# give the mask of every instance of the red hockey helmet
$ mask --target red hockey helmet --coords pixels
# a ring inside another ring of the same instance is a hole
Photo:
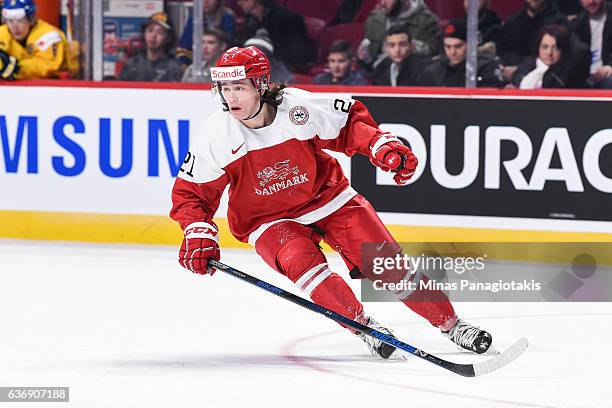
[[[261,93],[269,88],[270,72],[270,62],[264,53],[254,46],[250,46],[245,48],[235,47],[226,50],[218,59],[214,67],[211,68],[211,79],[215,88],[220,91],[220,86],[221,82],[232,81],[243,79],[250,79],[257,90]]]

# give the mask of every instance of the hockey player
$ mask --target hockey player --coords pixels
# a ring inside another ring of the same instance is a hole
[[[0,26],[0,77],[7,80],[20,79],[54,78],[62,71],[68,71],[68,61],[67,57],[68,45],[64,34],[57,28],[36,17],[34,0],[5,0],[2,9],[2,16],[6,24]]]
[[[398,254],[401,250],[368,201],[351,188],[337,161],[321,149],[328,149],[349,155],[360,154],[367,156],[374,165],[394,173],[395,183],[404,184],[413,176],[418,162],[412,151],[396,137],[380,130],[364,105],[357,100],[315,95],[295,88],[285,88],[269,83],[269,62],[264,53],[252,46],[245,48],[234,47],[223,53],[211,71],[213,87],[220,97],[223,109],[212,115],[200,129],[175,182],[172,193],[173,206],[170,215],[184,229],[184,239],[179,252],[179,264],[195,273],[212,275],[214,271],[207,263],[209,259],[219,260],[218,229],[212,219],[225,187],[229,184],[228,220],[232,234],[240,241],[251,243],[266,263],[292,281],[316,303],[385,333],[393,334],[366,314],[347,283],[329,268],[325,257],[318,244],[322,239],[339,252],[354,277],[374,278],[368,265],[362,265],[361,246],[363,242],[379,242],[387,255]],[[406,305],[434,325],[459,346],[477,353],[484,353],[491,344],[491,334],[459,319],[445,294],[437,290],[398,291],[397,297]],[[396,349],[362,333],[355,333],[364,340],[374,355],[388,359]],[[428,279],[418,273],[408,275],[402,270],[401,276],[392,273],[386,278],[390,281]]]

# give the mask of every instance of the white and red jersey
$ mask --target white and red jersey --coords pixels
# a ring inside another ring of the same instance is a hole
[[[200,221],[211,222],[225,187],[229,184],[228,222],[231,232],[238,240],[254,244],[267,228],[280,220],[294,220],[303,224],[311,224],[333,213],[357,194],[350,186],[337,160],[321,149],[327,149],[351,155],[358,153],[369,156],[371,139],[382,133],[364,105],[359,101],[315,94],[295,88],[286,88],[272,124],[258,129],[250,129],[224,111],[219,111],[211,116],[199,130],[175,182],[172,193],[173,207],[169,215],[184,228],[191,223]]]

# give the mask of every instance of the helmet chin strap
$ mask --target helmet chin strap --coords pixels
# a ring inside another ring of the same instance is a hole
[[[252,119],[258,115],[261,112],[264,105],[263,95],[261,96],[260,97],[260,105],[258,111],[254,114],[242,120],[248,120]]]

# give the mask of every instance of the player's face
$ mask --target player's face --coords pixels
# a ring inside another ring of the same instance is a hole
[[[6,23],[11,34],[17,41],[21,41],[25,40],[29,33],[32,26],[32,22],[26,17],[16,19],[7,19]]]
[[[202,50],[204,60],[210,62],[214,62],[213,59],[217,57],[222,51],[224,44],[219,42],[216,36],[212,35],[204,35],[202,42],[203,49]]]
[[[444,47],[445,53],[451,65],[455,66],[461,64],[465,60],[466,52],[466,43],[460,39],[452,38],[444,38]]]
[[[548,34],[545,34],[542,39],[540,43],[538,57],[547,65],[551,65],[556,63],[560,60],[561,56],[561,50],[557,46],[556,39],[552,36]]]
[[[584,9],[586,10],[588,14],[592,15],[596,15],[597,14],[601,11],[604,0],[581,0],[581,4]]]
[[[346,53],[330,53],[328,57],[328,66],[331,74],[334,79],[339,79],[345,77],[348,73],[350,68],[351,62],[347,57]]]
[[[226,102],[227,102],[230,114],[235,118],[239,120],[243,120],[255,114],[259,108],[260,100],[260,95],[249,79],[244,79],[244,80],[222,83],[221,87],[221,91]]]
[[[400,63],[409,56],[411,49],[411,45],[408,36],[404,33],[400,33],[398,34],[394,34],[386,37],[385,45],[387,53],[393,62],[398,64]]]
[[[161,50],[164,46],[167,39],[168,34],[164,28],[157,24],[149,24],[145,30],[145,34],[144,36],[147,49],[156,50]]]

